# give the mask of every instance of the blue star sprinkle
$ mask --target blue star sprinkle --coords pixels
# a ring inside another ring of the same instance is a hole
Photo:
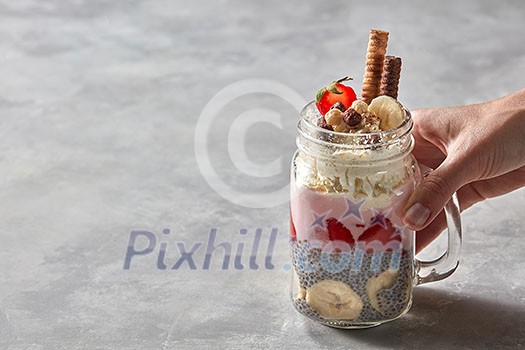
[[[361,208],[363,204],[364,204],[365,200],[359,201],[361,202],[355,203],[346,197],[345,200],[347,205],[347,209],[345,213],[343,215],[341,219],[343,219],[353,215],[361,221],[364,219],[362,219]]]

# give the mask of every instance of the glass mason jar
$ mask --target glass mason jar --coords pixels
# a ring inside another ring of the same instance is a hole
[[[404,204],[422,177],[422,171],[411,153],[414,143],[411,133],[413,122],[406,108],[404,122],[396,129],[372,133],[351,134],[330,131],[317,126],[317,120],[321,117],[313,101],[303,109],[298,125],[297,150],[292,161],[290,223],[292,268],[291,297],[296,310],[308,317],[325,325],[340,328],[363,328],[375,326],[398,318],[408,311],[412,302],[412,288],[417,285],[446,278],[458,267],[461,242],[461,226],[456,195],[450,200],[445,209],[448,226],[448,249],[441,257],[432,261],[421,261],[415,258],[415,232],[403,225],[400,214]]]

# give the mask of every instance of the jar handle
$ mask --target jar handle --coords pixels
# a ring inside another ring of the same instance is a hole
[[[416,258],[416,264],[417,278],[414,284],[418,285],[444,279],[451,275],[457,268],[459,264],[459,260],[462,241],[462,232],[458,197],[455,192],[452,197],[444,207],[447,225],[448,237],[448,246],[446,252],[440,257],[431,261],[422,261]]]

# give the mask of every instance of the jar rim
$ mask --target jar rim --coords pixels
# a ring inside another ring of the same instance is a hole
[[[413,127],[413,121],[409,110],[403,106],[405,117],[402,123],[394,129],[384,131],[361,133],[356,133],[338,132],[325,129],[317,125],[317,120],[322,117],[315,104],[315,101],[311,101],[301,110],[300,114],[301,118],[297,126],[300,134],[311,141],[322,144],[331,145],[336,145],[341,148],[364,149],[371,149],[396,143],[405,136],[409,135]]]

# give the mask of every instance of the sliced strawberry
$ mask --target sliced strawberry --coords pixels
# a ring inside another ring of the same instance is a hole
[[[351,246],[354,245],[355,241],[350,230],[347,228],[340,222],[336,219],[332,217],[327,219],[326,222],[330,240],[334,241],[338,240],[346,242]]]
[[[296,241],[297,239],[297,235],[295,227],[293,222],[291,210],[290,208],[290,236],[292,241]]]
[[[336,102],[342,103],[347,110],[350,107],[353,101],[357,99],[355,92],[351,87],[341,84],[343,82],[351,79],[352,78],[345,77],[334,82],[318,91],[316,97],[316,105],[320,113],[324,115],[329,111]]]
[[[306,239],[309,241],[315,241],[319,242],[323,244],[328,243],[330,240],[329,235],[327,230],[322,228],[318,226],[313,226],[315,227],[310,228],[307,230]]]
[[[377,223],[371,226],[366,230],[359,236],[358,241],[363,242],[366,244],[374,241],[378,241],[385,245],[392,241],[396,241],[401,242],[401,236],[398,234],[396,234],[396,230],[389,219],[385,219],[385,221],[387,228],[385,228],[381,225]]]

